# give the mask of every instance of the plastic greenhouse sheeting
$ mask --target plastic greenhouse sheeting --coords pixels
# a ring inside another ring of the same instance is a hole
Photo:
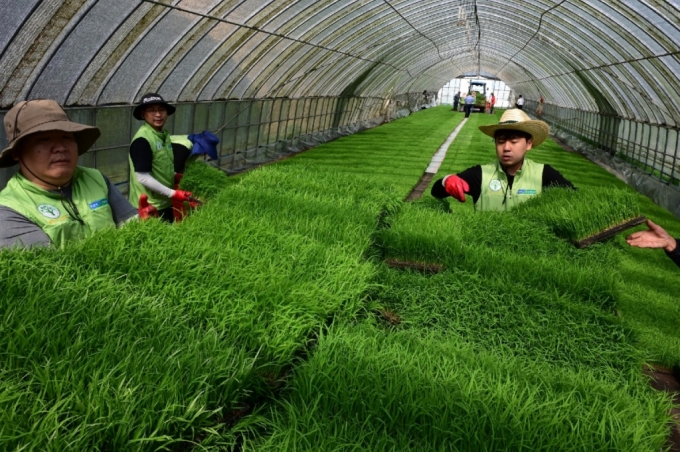
[[[527,99],[545,98],[546,103],[572,109],[602,112],[636,120],[676,127],[680,125],[678,78],[680,71],[680,13],[678,1],[586,0],[360,0],[269,0],[220,1],[210,0],[2,0],[0,6],[5,25],[0,36],[0,101],[5,109],[23,99],[51,97],[65,105],[101,105],[134,103],[144,92],[157,91],[170,100],[190,102],[222,99],[363,96],[387,98],[397,94],[437,90],[452,78],[465,73],[486,73],[502,80]]]

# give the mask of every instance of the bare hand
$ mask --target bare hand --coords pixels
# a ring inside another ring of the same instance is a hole
[[[642,248],[662,248],[671,253],[676,247],[676,240],[672,237],[662,228],[654,223],[650,220],[647,220],[647,225],[650,230],[636,232],[627,237],[626,240],[629,245]]]

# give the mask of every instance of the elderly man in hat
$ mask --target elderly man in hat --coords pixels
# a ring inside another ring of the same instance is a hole
[[[483,133],[494,138],[498,162],[471,167],[457,174],[449,175],[435,182],[431,191],[432,197],[441,198],[451,196],[464,203],[466,194],[472,196],[476,211],[504,211],[541,193],[544,188],[553,186],[558,187],[574,188],[573,184],[565,178],[556,170],[549,165],[539,164],[525,158],[526,152],[544,142],[549,133],[549,127],[547,123],[537,120],[531,120],[523,111],[516,109],[509,109],[502,115],[499,124],[479,127]]]
[[[134,208],[108,179],[97,170],[78,166],[78,157],[87,151],[101,134],[98,128],[71,122],[62,108],[54,100],[33,100],[21,102],[8,111],[3,119],[9,146],[0,153],[0,167],[10,167],[18,163],[20,169],[10,180],[6,188],[0,192],[0,247],[22,247],[54,245],[62,249],[67,242],[85,237],[94,232],[109,227],[117,227],[137,214]]]
[[[136,205],[140,202],[141,195],[146,195],[150,204],[157,209],[161,218],[169,222],[174,221],[172,204],[195,200],[190,192],[173,189],[178,183],[191,150],[185,146],[173,146],[169,132],[163,128],[169,116],[175,112],[175,107],[167,103],[158,93],[148,93],[143,96],[141,101],[133,111],[133,117],[145,121],[134,136],[129,150],[130,166],[130,202]]]

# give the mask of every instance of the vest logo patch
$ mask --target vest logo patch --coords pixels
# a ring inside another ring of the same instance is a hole
[[[103,207],[109,205],[109,201],[107,198],[103,198],[89,203],[89,206],[91,210],[95,210],[98,208]]]
[[[157,150],[159,151],[162,150],[163,146],[163,143],[159,141],[156,141]]]
[[[38,212],[42,214],[44,216],[50,219],[56,219],[60,217],[61,213],[57,207],[50,205],[46,204],[42,204],[37,207]]]
[[[537,194],[536,190],[532,189],[519,189],[517,193],[519,194],[517,195],[535,195]]]
[[[495,192],[500,190],[502,189],[502,185],[501,181],[497,179],[494,179],[490,181],[489,186],[490,190]]]

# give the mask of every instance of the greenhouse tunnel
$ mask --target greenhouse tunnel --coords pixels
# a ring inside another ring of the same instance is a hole
[[[99,126],[104,134],[81,163],[100,169],[118,185],[127,183],[126,147],[136,126],[130,108],[146,92],[158,92],[169,101],[178,103],[179,109],[170,126],[176,134],[208,129],[221,131],[220,165],[228,169],[250,166],[331,138],[408,114],[433,101],[438,90],[451,79],[466,74],[486,75],[503,81],[526,100],[530,112],[542,96],[545,102],[544,118],[558,130],[608,154],[621,156],[662,183],[648,188],[668,207],[678,202],[675,193],[679,179],[677,158],[680,103],[678,88],[680,34],[678,4],[672,1],[584,1],[578,0],[513,2],[480,0],[432,1],[168,1],[110,0],[70,1],[6,0],[0,6],[6,25],[2,33],[0,107],[7,109],[24,99],[50,98],[67,107],[74,119]],[[10,174],[2,170],[0,184],[4,186]]]
[[[71,120],[99,127],[102,134],[89,151],[80,156],[80,165],[98,169],[126,195],[128,191],[130,172],[129,148],[132,138],[142,123],[133,117],[133,110],[145,93],[157,93],[177,108],[166,124],[171,133],[182,135],[209,130],[219,137],[217,166],[233,181],[252,175],[251,185],[265,186],[269,182],[267,169],[280,166],[265,164],[306,156],[316,147],[391,125],[428,114],[433,110],[443,110],[440,89],[455,79],[481,79],[505,83],[509,91],[507,101],[511,106],[520,94],[525,100],[525,112],[533,119],[540,119],[549,123],[551,138],[574,155],[582,156],[602,167],[676,217],[680,219],[680,0],[0,0],[0,17],[4,18],[0,39],[0,117],[4,117],[13,106],[24,100],[53,99],[64,108]],[[621,350],[628,346],[627,338],[643,330],[646,341],[662,343],[664,365],[680,376],[679,330],[667,336],[657,333],[653,325],[661,316],[670,323],[680,319],[677,303],[667,310],[650,313],[653,309],[634,311],[636,319],[603,339],[599,337],[592,341],[612,339],[603,348],[612,344],[621,345]],[[629,410],[650,411],[647,419],[641,413],[639,422],[632,419],[640,413],[630,414],[626,426],[657,422],[642,435],[626,430],[632,445],[642,436],[652,444],[664,444],[669,423],[665,417],[672,402],[654,400],[645,405],[648,394],[637,387],[621,397],[621,405],[598,400],[593,405],[606,406],[607,413],[624,410],[625,396],[639,404]],[[573,291],[575,299],[592,289],[593,294],[601,289],[599,280],[589,289],[587,279],[602,270],[602,287],[618,277],[625,279],[634,273],[632,263],[623,277],[609,275],[613,268],[591,257],[571,259],[571,248],[565,252],[564,268],[554,273],[556,288],[572,275],[581,292]],[[128,431],[130,450],[151,450],[143,448],[152,446],[164,450],[200,450],[177,445],[168,439],[173,434],[163,431],[159,424],[146,431]],[[206,450],[212,450],[213,431],[207,426],[214,415],[210,407],[195,416],[201,419],[203,432],[185,430],[191,422],[177,415],[166,422],[182,432],[177,436],[195,445],[208,438]],[[639,376],[640,364],[632,358],[619,367],[629,366],[593,391],[605,398]],[[347,271],[347,299],[363,301],[383,287],[372,280],[364,286],[352,279],[364,271],[364,261]],[[588,306],[588,328],[612,328],[620,322],[618,310],[605,319],[599,308],[612,300],[606,286],[602,299]],[[221,369],[224,375],[230,374],[241,386],[237,395],[268,392],[270,388],[260,381],[256,384],[245,363],[236,371]],[[420,339],[408,338],[408,346],[397,345],[391,338],[372,346],[382,354],[380,347],[391,350],[374,366],[378,368],[395,356],[406,356]],[[102,426],[104,441],[86,439],[78,446],[100,450],[116,450],[117,441],[127,441],[128,437],[121,439]],[[324,255],[323,263],[314,268],[317,276],[329,274],[332,284],[346,276],[338,277],[326,268],[337,264],[338,268],[350,261]],[[330,335],[320,340],[320,348],[335,346],[349,349],[361,334],[353,332],[339,339]],[[100,249],[90,252],[76,248],[62,262],[75,266],[82,260],[82,268],[91,269],[89,262]],[[4,441],[10,443],[32,437],[33,433],[16,434],[2,429],[12,421],[0,416],[0,450]],[[110,292],[128,293],[116,268],[112,263],[107,269],[91,271],[93,279],[110,271],[118,275]],[[356,245],[357,249],[374,239],[375,217],[380,225],[385,206],[369,206],[380,212],[367,221],[365,236],[372,239]],[[565,317],[582,308],[581,301],[567,300],[569,293],[549,301],[567,305]],[[670,272],[657,275],[641,276],[650,286],[657,285],[665,292]],[[293,258],[253,267],[257,270],[294,267],[298,262]],[[284,376],[289,379],[288,369],[301,352],[290,345],[292,351],[281,359]],[[195,268],[188,264],[185,276],[178,276],[186,285],[176,290],[193,294],[196,289],[186,275],[195,275]],[[326,282],[307,279],[297,295],[304,298]],[[306,326],[328,323],[337,305],[328,312],[312,313],[322,318],[304,319]],[[264,298],[277,290],[282,293],[290,288],[274,277],[271,292],[255,293],[252,298]],[[570,374],[550,387],[551,391],[562,384],[589,387],[586,383]],[[0,189],[4,188],[17,170],[17,166],[0,169]],[[374,187],[362,191],[351,182],[348,189],[355,198],[368,197],[379,190]],[[33,261],[9,258],[0,251],[0,259],[22,268],[32,268]],[[252,239],[264,247],[270,242],[280,246],[276,234],[263,234]],[[154,306],[158,299],[145,288],[139,292],[140,299]],[[533,288],[512,293],[508,297],[539,297]],[[515,372],[514,361],[502,359],[499,372]],[[482,287],[483,271],[470,270],[473,276],[464,276]],[[131,278],[145,278],[155,284],[154,273],[140,277],[136,268],[127,269]],[[589,272],[571,273],[567,264],[591,266]],[[305,331],[299,342],[305,346],[316,341],[308,338],[319,331]],[[218,444],[214,450],[241,450],[240,439],[228,447]],[[367,207],[363,204],[355,210],[347,208],[346,219],[355,213],[359,217]],[[0,142],[3,150],[9,144],[5,129],[0,127]],[[601,353],[604,361],[620,351],[613,346]],[[388,276],[389,282],[398,285],[411,276]],[[69,450],[69,439],[63,440],[52,450]],[[209,340],[195,339],[199,356]],[[584,442],[582,448],[574,445],[574,450],[595,450],[594,443]],[[542,383],[543,374],[533,370],[526,375]],[[186,330],[197,331],[204,326],[200,318]],[[309,191],[325,192],[325,185],[313,185],[310,181]],[[221,418],[220,425],[235,425],[229,414]],[[615,450],[616,437],[599,450]],[[299,233],[310,240],[317,240],[316,231]],[[249,247],[245,238],[238,251],[229,250],[234,256]],[[234,192],[250,194],[247,181]],[[137,434],[150,438],[149,443],[135,443]],[[0,403],[11,390],[0,386]],[[424,141],[429,137],[419,137],[417,128],[403,128]],[[54,417],[54,424],[61,426],[70,413],[61,418]],[[257,349],[253,363],[269,351]],[[526,397],[540,399],[545,395],[538,390]],[[28,447],[23,450],[39,450],[49,444],[47,440],[34,448]],[[298,177],[284,165],[282,175]],[[241,359],[240,350],[223,361]],[[421,356],[423,369],[430,364],[425,353]],[[482,364],[496,359],[489,354],[481,358]],[[305,250],[309,243],[301,239],[296,246]],[[242,212],[258,209],[244,202]],[[215,290],[206,296],[218,298],[225,296]],[[676,450],[680,450],[680,431],[676,431]],[[282,244],[281,249],[293,256],[296,252]],[[44,264],[48,258],[36,252],[37,259]],[[235,396],[220,405],[225,407],[239,398]],[[467,369],[467,358],[461,358],[460,368]],[[554,405],[569,404],[571,399],[561,399]],[[530,450],[526,443],[511,450]],[[503,450],[498,442],[487,450]],[[238,289],[251,296],[245,283]],[[642,290],[628,293],[642,299]],[[153,262],[156,255],[139,253]],[[586,413],[583,417],[591,420],[594,425],[598,420]],[[0,361],[0,385],[5,375]],[[261,450],[285,450],[270,445]],[[31,388],[32,393],[43,395],[42,389]],[[490,410],[501,412],[506,408],[493,406]],[[123,246],[115,252],[128,256]],[[487,255],[491,261],[504,253]],[[343,200],[331,201],[343,209]],[[264,430],[274,432],[273,421]],[[234,216],[223,223],[241,221]],[[319,293],[332,293],[324,285]],[[32,293],[31,282],[27,279],[27,291]],[[592,382],[601,377],[596,369]],[[245,271],[232,276],[246,278]],[[190,315],[178,308],[178,316]],[[568,425],[570,419],[553,422]],[[635,366],[636,377],[627,372]],[[474,261],[472,250],[465,258]],[[471,370],[469,379],[475,379],[477,374]],[[338,237],[346,232],[339,225]],[[371,253],[361,248],[361,257]],[[336,360],[343,360],[342,353],[337,352]],[[8,314],[4,321],[11,322],[14,318]],[[7,361],[18,362],[22,359],[11,357]],[[206,307],[207,317],[215,313]],[[294,198],[297,194],[292,188],[289,195]],[[501,389],[494,400],[502,399]],[[653,450],[645,447],[626,450]],[[676,408],[675,418],[680,420],[680,413]],[[516,427],[518,437],[525,432]],[[170,300],[175,294],[163,293]],[[470,351],[470,362],[474,361],[474,353]],[[304,352],[300,362],[309,357]],[[425,165],[416,172],[422,175]],[[9,395],[3,400],[13,403]],[[438,134],[438,147],[443,140]],[[0,323],[0,336],[5,334]],[[451,134],[452,126],[443,138]],[[7,266],[4,275],[11,274]],[[490,387],[489,392],[502,386]],[[248,171],[260,167],[264,170]],[[671,336],[673,342],[664,341]],[[481,246],[475,251],[484,252]],[[615,419],[610,425],[618,425]],[[129,228],[141,226],[136,223]]]

